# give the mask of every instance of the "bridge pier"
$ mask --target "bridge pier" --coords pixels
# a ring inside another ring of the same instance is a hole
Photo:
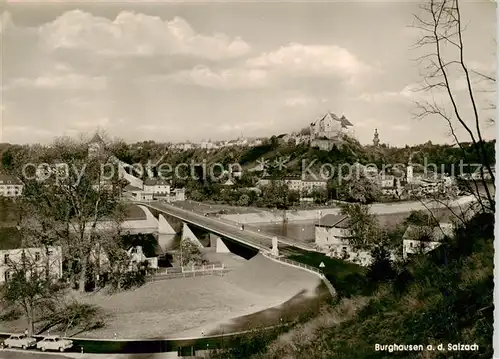
[[[161,234],[170,234],[175,235],[176,233],[176,231],[174,229],[161,213],[159,214],[158,223],[158,233]]]
[[[181,242],[185,240],[189,240],[190,241],[201,249],[205,248],[204,247],[203,245],[195,235],[189,227],[187,223],[183,223],[183,228],[182,233]]]
[[[226,245],[220,237],[212,233],[209,234],[210,238],[210,247],[215,248],[216,253],[230,253],[230,251]]]
[[[279,256],[278,243],[278,239],[275,235],[272,239],[272,246],[271,253],[272,255],[277,257]]]

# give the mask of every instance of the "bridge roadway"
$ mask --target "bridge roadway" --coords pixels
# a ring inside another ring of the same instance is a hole
[[[272,240],[273,236],[245,228],[243,232],[238,224],[227,221],[223,221],[219,219],[211,217],[207,217],[201,214],[176,207],[170,204],[163,202],[135,202],[179,219],[185,222],[204,229],[210,232],[239,242],[258,250],[269,251],[272,246]],[[305,243],[293,239],[277,236],[279,244],[290,246],[310,251],[314,250],[314,247]]]

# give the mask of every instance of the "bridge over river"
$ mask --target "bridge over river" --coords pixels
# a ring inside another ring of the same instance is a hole
[[[241,226],[235,222],[212,217],[207,217],[201,214],[176,207],[170,204],[162,202],[134,202],[180,220],[185,223],[192,225],[205,230],[210,233],[238,242],[244,245],[257,250],[266,252],[270,250],[272,246],[273,235],[267,234],[251,229],[241,230]],[[314,250],[313,246],[307,243],[289,238],[278,236],[278,243],[281,245],[294,247],[309,251]]]

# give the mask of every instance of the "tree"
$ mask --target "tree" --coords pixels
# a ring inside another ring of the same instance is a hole
[[[206,262],[200,249],[197,245],[187,238],[181,240],[179,250],[176,254],[176,258],[181,266],[196,266],[205,264]]]
[[[311,191],[311,196],[317,204],[318,203],[322,203],[324,204],[327,199],[327,194],[325,190],[319,189],[315,189]]]
[[[341,215],[348,217],[348,229],[350,232],[349,243],[353,250],[357,251],[361,250],[366,251],[371,251],[375,245],[379,243],[380,231],[379,224],[375,215],[371,213],[368,206],[360,204],[341,204],[340,211]]]
[[[368,276],[371,279],[375,282],[384,281],[388,279],[392,279],[396,275],[396,271],[393,267],[392,263],[388,249],[381,245],[376,245],[373,249],[371,253],[373,260],[369,267]]]
[[[105,316],[101,309],[94,305],[84,303],[80,303],[74,299],[69,299],[66,301],[62,301],[58,302],[56,307],[49,309],[45,318],[45,323],[39,332],[42,333],[49,330],[61,331],[63,333],[63,337],[67,337],[70,333],[71,330],[77,330],[77,333],[72,333],[72,335],[98,329],[103,327],[105,323]]]
[[[341,172],[338,174],[338,178],[328,182],[328,191],[335,197],[340,200],[355,202],[366,204],[372,203],[378,200],[381,194],[379,186],[375,180],[368,175],[364,169],[363,170],[359,164],[355,164],[347,168],[343,167],[340,168]]]
[[[285,183],[278,181],[272,181],[269,185],[265,186],[262,190],[262,197],[269,208],[270,207],[274,207],[280,209],[288,209],[290,205],[290,196],[288,187]]]
[[[14,157],[10,149],[8,149],[2,153],[2,161],[1,161],[3,169],[9,169],[12,167],[14,159]]]
[[[419,211],[411,211],[410,215],[406,218],[405,223],[407,225],[414,224],[412,225],[420,226],[424,226],[437,225],[436,221],[430,214],[425,211],[421,210],[417,210]]]
[[[32,257],[31,253],[23,248],[21,251],[21,256],[20,260],[10,260],[8,270],[10,274],[9,278],[2,288],[2,297],[7,304],[12,305],[19,306],[22,310],[26,320],[29,335],[34,334],[36,317],[45,308],[53,307],[58,300],[59,287],[54,282],[54,278],[45,275],[44,271],[36,259]]]
[[[72,273],[79,272],[78,282],[80,291],[84,291],[90,257],[93,251],[100,247],[104,241],[110,238],[105,231],[119,229],[124,209],[119,199],[123,184],[120,180],[117,167],[109,153],[103,152],[96,156],[88,156],[86,144],[81,142],[66,138],[57,139],[43,159],[43,161],[55,166],[48,171],[49,178],[40,179],[30,178],[25,180],[25,192],[22,200],[25,211],[25,219],[21,222],[25,232],[33,238],[38,238],[43,245],[50,245],[57,242],[62,244],[69,261],[77,264],[77,268],[72,267]],[[104,220],[113,222],[116,228],[99,228],[98,224]]]
[[[245,194],[243,194],[239,197],[237,205],[238,204],[240,206],[248,206],[250,203],[250,199],[249,195]]]
[[[420,30],[423,34],[414,47],[425,50],[425,54],[417,59],[423,68],[423,85],[418,90],[428,94],[427,98],[415,102],[417,109],[415,115],[420,119],[429,116],[436,116],[446,122],[453,138],[465,157],[466,147],[458,140],[457,127],[464,131],[472,142],[476,161],[481,164],[480,173],[482,190],[474,180],[468,190],[479,202],[483,210],[495,210],[495,200],[488,186],[486,173],[495,182],[495,175],[490,167],[494,160],[490,157],[486,147],[483,132],[483,127],[488,119],[486,114],[487,108],[482,108],[477,84],[486,82],[492,88],[496,83],[496,78],[492,75],[474,69],[466,62],[465,49],[463,34],[465,27],[463,23],[459,0],[428,0],[421,8],[421,14],[415,15],[415,22],[414,27]],[[466,96],[460,96],[456,87],[457,79],[465,84]],[[437,101],[438,95],[444,101]],[[491,3],[492,11],[495,5]],[[484,189],[485,195],[481,194]]]

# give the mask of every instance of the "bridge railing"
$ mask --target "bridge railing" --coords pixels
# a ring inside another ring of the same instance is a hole
[[[282,236],[278,236],[258,231],[255,227],[250,226],[247,231],[251,233],[259,236],[266,239],[271,240],[275,237],[284,244],[289,245],[305,250],[310,251],[315,249],[310,246],[303,243],[298,243],[292,239]],[[226,231],[218,230],[219,234],[227,237],[246,242],[255,248],[261,250],[271,247],[269,242],[269,247],[251,239],[252,238],[234,238],[234,236],[225,232]],[[215,218],[211,217],[205,217],[208,219],[217,223],[224,223],[232,227],[237,228],[241,225],[239,223],[234,221],[225,219],[218,217]],[[203,215],[193,210],[188,210],[183,208],[175,207],[173,208],[179,210],[188,214],[195,214],[199,216],[203,216]],[[151,207],[161,211],[161,208]],[[183,220],[189,221],[189,217],[188,219],[179,218]],[[203,225],[197,224],[203,227],[207,228]]]
[[[274,256],[269,253],[265,253],[265,256],[270,257],[270,258],[290,265],[296,267],[302,268],[309,271],[316,273],[321,279],[326,286],[330,293],[332,297],[336,297],[336,290],[320,269],[310,266],[306,264],[291,260],[286,258]]]
[[[300,267],[317,273],[322,275],[323,274],[322,271],[317,268],[298,262],[288,259],[281,257],[274,257],[274,259],[276,259],[282,262],[290,264],[294,266]]]

